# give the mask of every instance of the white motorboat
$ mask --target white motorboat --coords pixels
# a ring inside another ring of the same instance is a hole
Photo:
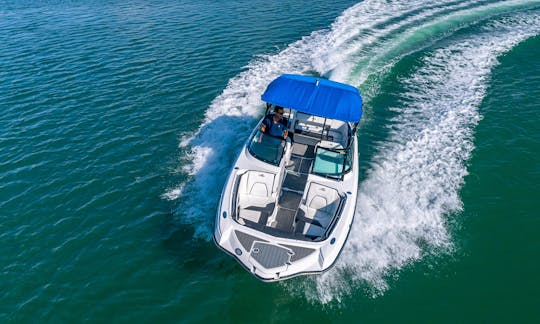
[[[336,261],[347,239],[354,218],[358,186],[358,148],[356,132],[362,113],[362,99],[358,90],[352,86],[324,79],[307,76],[284,74],[270,83],[262,96],[269,114],[276,106],[284,108],[288,133],[287,138],[271,136],[263,126],[264,117],[257,125],[240,153],[224,186],[217,212],[214,234],[215,243],[238,261],[255,276],[264,281],[283,280],[297,275],[320,273],[330,268]]]

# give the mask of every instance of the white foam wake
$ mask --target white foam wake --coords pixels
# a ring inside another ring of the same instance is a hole
[[[511,18],[500,19],[483,28],[482,32],[466,39],[462,39],[425,57],[422,66],[410,77],[401,82],[404,89],[402,96],[402,106],[390,108],[398,115],[390,121],[388,141],[380,147],[367,178],[360,186],[356,218],[346,246],[335,268],[316,280],[316,289],[306,289],[309,298],[325,303],[334,300],[339,300],[357,286],[366,282],[374,294],[380,294],[388,288],[387,277],[389,273],[417,260],[430,251],[452,251],[452,243],[447,227],[447,216],[460,211],[462,206],[459,196],[459,190],[467,173],[466,163],[473,149],[473,129],[481,118],[477,109],[485,94],[491,69],[497,64],[497,57],[522,41],[540,32],[540,15],[517,14]],[[293,285],[286,285],[289,289],[296,291]]]
[[[194,225],[198,237],[210,239],[213,214],[220,195],[220,191],[233,159],[253,126],[256,117],[262,113],[260,97],[268,82],[282,73],[303,73],[314,70],[333,79],[345,81],[349,66],[339,52],[354,53],[368,57],[373,55],[368,51],[362,54],[365,48],[393,34],[398,28],[405,28],[416,21],[436,17],[437,13],[460,9],[467,5],[473,5],[478,1],[454,2],[417,0],[405,2],[372,0],[360,3],[345,11],[331,26],[329,30],[317,31],[290,45],[280,53],[272,56],[263,56],[249,65],[246,71],[231,79],[223,93],[214,100],[207,111],[205,121],[194,136],[182,140],[180,146],[190,148],[190,153],[185,158],[184,171],[192,176],[190,182],[180,184],[178,188],[169,189],[163,196],[167,199],[177,199],[181,201],[179,212],[181,222]],[[370,102],[367,96],[364,102]],[[368,38],[363,35],[373,35]],[[357,86],[362,81],[356,81]]]
[[[481,1],[458,1],[454,2],[440,1],[424,1],[420,4],[415,2],[401,2],[402,7],[398,12],[400,19],[390,19],[385,22],[383,17],[372,22],[363,22],[363,8],[352,10],[341,17],[350,22],[356,22],[365,29],[349,28],[358,32],[348,34],[345,42],[342,35],[335,32],[340,29],[333,29],[330,39],[337,38],[339,46],[332,46],[320,49],[315,62],[324,65],[331,66],[332,78],[358,86],[362,85],[364,98],[377,95],[379,90],[379,82],[396,63],[406,55],[426,48],[443,38],[447,37],[456,31],[478,21],[503,13],[534,5],[534,1],[511,0],[488,3]],[[382,12],[396,9],[395,4],[391,3]],[[375,18],[380,8],[373,7]],[[370,78],[374,78],[374,82],[366,82]]]
[[[459,190],[467,173],[465,165],[473,149],[473,130],[480,118],[477,108],[484,95],[490,71],[496,63],[496,58],[522,40],[538,33],[540,24],[538,16],[518,14],[512,18],[498,20],[487,27],[482,33],[436,51],[424,59],[423,66],[411,77],[403,81],[403,106],[392,108],[398,116],[391,121],[390,139],[380,146],[367,178],[361,184],[356,218],[347,244],[335,268],[314,281],[304,280],[302,290],[298,290],[299,281],[283,285],[292,292],[304,294],[312,300],[325,303],[334,300],[339,300],[357,286],[365,284],[377,295],[388,288],[387,275],[432,251],[451,251],[452,245],[445,217],[461,210]],[[402,2],[367,0],[348,9],[326,30],[315,32],[292,44],[276,55],[261,57],[250,64],[246,71],[231,79],[223,93],[214,100],[206,112],[205,121],[194,136],[183,139],[180,145],[190,150],[184,171],[192,176],[191,180],[168,192],[165,198],[180,200],[180,222],[194,225],[197,237],[211,239],[213,217],[223,183],[235,156],[253,126],[256,117],[262,113],[260,95],[270,80],[282,73],[303,73],[311,71],[360,86],[372,75],[379,73],[380,68],[397,62],[408,50],[395,50],[434,24],[440,24],[448,30],[456,30],[467,24],[522,5],[521,1],[506,1],[487,5],[480,1],[454,2],[417,0]],[[369,111],[369,89],[364,89],[365,108]],[[432,39],[421,44],[425,47],[436,41]],[[363,70],[357,76],[358,64]],[[455,20],[452,26],[444,22]]]

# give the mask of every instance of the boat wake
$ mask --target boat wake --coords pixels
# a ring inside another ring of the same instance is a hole
[[[307,289],[309,298],[325,303],[335,299],[339,300],[358,284],[367,282],[373,295],[377,295],[389,288],[385,277],[394,269],[399,269],[431,252],[448,253],[452,251],[453,245],[448,229],[448,216],[461,210],[462,206],[459,191],[467,174],[466,164],[474,147],[473,128],[482,119],[477,109],[485,95],[491,70],[497,63],[497,57],[522,41],[540,32],[540,15],[520,15],[491,22],[476,37],[461,39],[446,47],[438,49],[423,59],[422,66],[411,76],[402,81],[401,107],[390,107],[398,115],[390,121],[390,137],[380,148],[372,163],[368,176],[360,185],[356,217],[346,246],[333,270],[314,279],[316,289]],[[286,286],[294,290],[293,285]]]
[[[303,73],[315,71],[332,79],[360,86],[363,92],[366,116],[370,115],[370,100],[379,94],[379,81],[395,63],[408,54],[425,49],[444,38],[446,45],[430,52],[423,59],[418,69],[400,81],[400,106],[390,108],[396,115],[389,122],[389,137],[377,147],[377,154],[372,158],[366,179],[361,179],[356,218],[347,244],[335,267],[322,276],[296,279],[282,284],[285,289],[314,301],[324,303],[341,300],[359,286],[366,287],[376,296],[388,289],[387,275],[430,253],[451,253],[453,246],[448,227],[448,216],[462,209],[459,191],[467,173],[466,164],[474,148],[473,127],[482,119],[477,110],[486,90],[491,69],[497,64],[497,57],[540,30],[540,15],[534,10],[527,13],[519,9],[533,7],[534,2],[508,1],[489,3],[482,1],[451,2],[435,1],[413,1],[409,2],[365,1],[347,10],[326,30],[315,32],[292,44],[276,55],[261,57],[250,64],[247,70],[230,80],[225,90],[212,103],[206,112],[206,118],[196,134],[182,140],[180,146],[190,151],[183,162],[190,180],[163,194],[166,199],[178,199],[178,222],[192,225],[197,238],[211,240],[213,220],[221,189],[235,157],[262,111],[260,96],[268,82],[282,73]],[[474,37],[462,38],[456,31],[487,20]]]

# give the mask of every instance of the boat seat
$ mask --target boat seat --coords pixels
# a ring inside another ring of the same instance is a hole
[[[241,218],[258,223],[269,215],[273,209],[273,200],[272,192],[275,178],[274,174],[258,171],[249,171],[244,174],[241,177],[238,188],[238,216]]]
[[[330,127],[329,125],[325,125],[321,123],[309,122],[303,121],[297,123],[295,129],[302,132],[316,134],[320,134],[324,132],[322,131],[327,131],[331,128]]]
[[[306,114],[302,113],[298,113],[297,118],[295,124],[295,130],[303,133],[320,134],[324,132],[328,132],[330,125],[328,120],[325,121],[325,118]]]
[[[334,120],[332,120],[331,129],[330,127],[329,136],[333,142],[335,142],[340,143],[344,148],[347,144],[347,142],[349,131],[349,127],[347,123],[342,121]]]
[[[343,147],[340,143],[333,141],[322,140],[318,143],[317,147],[320,147],[330,149],[335,149],[335,150],[339,149],[343,149]]]
[[[244,220],[263,225],[266,224],[269,214],[268,210],[273,210],[274,204],[270,205],[267,205],[267,208],[261,207],[255,207],[239,208],[238,213],[239,219],[242,220],[242,223],[245,224]]]
[[[304,227],[303,233],[317,233],[326,229],[337,211],[340,201],[340,197],[338,193],[335,189],[311,182],[305,200],[305,204],[301,206],[305,214],[305,218],[312,221],[306,223]],[[319,223],[322,226],[318,226]]]

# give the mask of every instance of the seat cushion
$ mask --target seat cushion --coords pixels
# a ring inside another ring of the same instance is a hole
[[[311,181],[304,203],[300,205],[300,209],[304,218],[305,218],[308,223],[314,223],[314,225],[321,225],[323,229],[326,229],[329,225],[337,210],[340,201],[340,197],[335,189],[312,182]]]
[[[239,217],[245,220],[252,221],[250,222],[259,223],[261,220],[262,215],[263,217],[263,212],[249,209],[239,209]]]
[[[238,188],[238,205],[246,208],[251,206],[260,207],[264,207],[273,200],[272,193],[272,189],[275,177],[273,174],[259,171],[249,171],[241,176],[240,182]]]

